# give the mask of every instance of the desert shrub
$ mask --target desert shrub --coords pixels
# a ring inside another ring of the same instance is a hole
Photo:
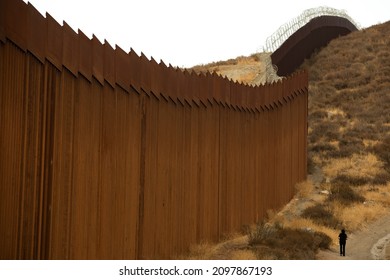
[[[307,170],[308,174],[314,174],[315,170],[315,164],[311,156],[308,156],[307,161]]]
[[[365,201],[364,197],[359,194],[350,187],[349,185],[345,184],[338,183],[336,184],[332,184],[330,196],[329,194],[328,199],[330,201],[337,201],[345,205],[349,205],[353,203],[361,203]]]
[[[360,148],[364,146],[361,139],[375,139],[378,130],[371,124],[366,123],[368,122],[361,122],[360,121],[359,126],[354,127],[353,129],[349,129],[345,131],[342,138],[345,139],[345,143],[342,144],[348,145],[350,144],[348,140],[352,140],[354,144],[359,146],[359,148]]]
[[[299,198],[306,198],[310,197],[313,192],[314,187],[313,183],[314,182],[310,180],[307,180],[300,182],[295,185],[296,196]]]
[[[334,217],[333,213],[329,210],[323,205],[322,204],[318,204],[313,206],[312,206],[305,209],[302,214],[302,217],[307,218],[313,220],[316,224],[327,226],[325,227],[335,228],[341,225],[341,223],[338,219]]]
[[[361,186],[371,182],[370,178],[366,177],[356,177],[343,174],[336,176],[332,181],[333,184],[339,186],[344,185],[357,186]]]
[[[341,174],[335,177],[332,181],[333,184],[337,186],[346,185],[352,186],[353,187],[362,186],[367,184],[374,185],[385,185],[389,180],[390,182],[390,174],[387,172],[381,172],[372,177],[360,177],[350,176],[345,174]]]
[[[309,135],[311,144],[312,143],[316,143],[320,142],[321,139],[324,138],[328,140],[337,140],[339,137],[339,125],[334,122],[324,121],[323,122],[315,123],[317,124],[313,125],[313,129]]]
[[[309,119],[312,120],[324,119],[328,117],[328,113],[325,111],[321,110],[317,110],[315,111],[311,113],[310,112]]]
[[[256,229],[250,232],[249,237],[249,245],[253,245],[260,244],[265,240],[266,240],[272,237],[275,233],[279,227],[280,226],[271,225],[267,223],[263,222],[257,224]]]
[[[316,89],[315,87],[315,91],[310,92],[313,93],[312,96],[314,100],[310,100],[313,102],[313,101],[317,103],[319,106],[324,107],[324,102],[330,101],[328,99],[336,93],[336,89],[325,81],[324,82],[320,82],[318,83]]]
[[[334,84],[334,87],[338,90],[340,90],[345,89],[349,87],[348,83],[344,80],[340,80]]]
[[[374,146],[373,151],[384,163],[384,166],[387,171],[390,171],[390,136],[386,136],[382,141],[382,142]]]
[[[333,125],[327,129],[329,130],[324,130],[323,133],[326,138],[326,139],[331,140],[338,140],[340,138],[339,127],[336,123],[335,125],[331,124]]]
[[[380,173],[375,175],[372,180],[372,184],[375,185],[386,185],[390,180],[390,174],[387,172],[382,172]]]
[[[336,151],[338,150],[335,146],[325,142],[326,143],[318,143],[314,144],[309,147],[311,151],[316,152],[321,152]]]
[[[255,231],[249,236],[249,243],[255,252],[258,258],[281,259],[315,259],[316,252],[320,249],[328,249],[331,243],[331,238],[325,234],[302,229],[298,229],[284,228],[277,224],[273,225],[265,224],[259,224]]]
[[[349,157],[355,153],[356,151],[356,149],[352,146],[348,146],[346,147],[340,148],[336,150],[329,150],[326,155],[327,158],[344,158]]]
[[[358,139],[350,138],[343,136],[344,137],[340,137],[339,144],[339,148],[334,150],[329,150],[327,155],[332,158],[346,158],[352,156],[353,154],[357,154],[361,152],[361,151],[365,149],[365,147],[362,140]]]

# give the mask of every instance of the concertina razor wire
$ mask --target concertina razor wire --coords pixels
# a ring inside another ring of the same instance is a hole
[[[314,18],[322,16],[333,16],[342,17],[347,19],[359,29],[361,29],[360,25],[356,22],[347,14],[345,10],[339,10],[331,7],[321,6],[322,7],[313,8],[305,10],[302,14],[279,27],[278,30],[266,39],[265,47],[263,47],[263,52],[273,52],[277,49],[294,33],[299,29],[305,25]]]

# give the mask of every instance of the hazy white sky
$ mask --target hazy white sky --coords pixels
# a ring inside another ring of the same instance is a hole
[[[260,49],[265,43],[266,38],[279,28],[283,24],[301,14],[306,9],[324,6],[345,10],[354,20],[364,27],[390,20],[390,2],[382,0],[359,1],[353,0],[311,0],[307,1],[275,0],[117,0],[23,0],[29,2],[43,15],[47,12],[61,24],[64,20],[76,31],[80,29],[91,38],[94,33],[102,43],[106,39],[113,47],[117,45],[127,52],[132,48],[138,55],[142,52],[148,57],[152,57],[157,61],[163,60],[167,64],[175,66],[186,67],[232,58],[242,55],[250,55]]]

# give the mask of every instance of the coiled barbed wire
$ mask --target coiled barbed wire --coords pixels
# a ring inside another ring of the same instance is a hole
[[[322,7],[313,8],[305,10],[304,12],[297,17],[279,27],[279,29],[266,39],[265,46],[263,46],[263,52],[273,52],[277,49],[294,33],[299,29],[305,25],[314,18],[322,16],[333,16],[342,17],[348,19],[351,23],[355,25],[357,29],[361,29],[360,25],[356,22],[347,14],[345,10],[339,10],[331,7],[321,6]]]

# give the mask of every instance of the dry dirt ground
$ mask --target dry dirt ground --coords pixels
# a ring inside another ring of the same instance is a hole
[[[381,260],[385,259],[390,260],[390,247],[388,244],[390,240],[390,214],[389,214],[380,218],[359,232],[348,234],[348,238],[346,246],[346,257],[339,256],[339,249],[336,245],[329,250],[318,252],[317,258],[321,260],[336,260],[340,259],[359,260]]]

